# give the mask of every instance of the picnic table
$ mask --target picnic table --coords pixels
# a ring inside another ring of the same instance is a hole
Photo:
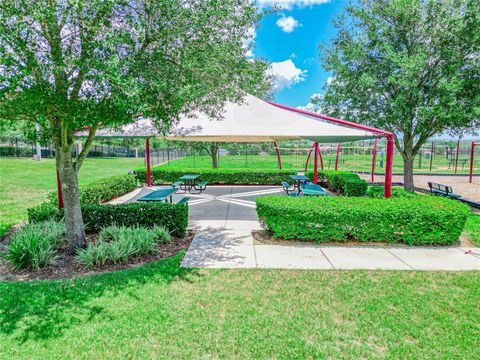
[[[303,175],[290,175],[290,177],[293,181],[293,190],[294,192],[296,188],[298,192],[298,193],[302,192],[301,185],[309,179],[307,176]]]
[[[305,196],[324,196],[329,195],[320,185],[312,184],[307,184],[302,186],[302,191]]]
[[[173,201],[173,195],[180,189],[174,188],[163,188],[154,191],[138,199],[137,201],[149,202],[152,201],[164,201],[168,202],[168,198],[170,199],[170,203],[174,202]]]
[[[203,181],[197,184],[197,179],[201,176],[198,174],[188,174],[181,176],[178,181],[172,184],[172,188],[177,188],[177,185],[181,191],[182,190],[183,190],[185,194],[187,191],[191,193],[193,189],[197,191],[200,193],[205,190],[208,183],[207,181]]]

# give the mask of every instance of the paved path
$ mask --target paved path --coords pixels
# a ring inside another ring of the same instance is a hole
[[[373,247],[362,246],[354,247],[308,245],[277,245],[255,244],[250,232],[261,229],[256,215],[254,199],[259,196],[282,195],[280,187],[261,187],[211,186],[205,194],[194,197],[190,204],[190,226],[198,231],[182,262],[182,266],[192,268],[272,268],[295,269],[374,269],[397,270],[444,270],[449,271],[480,270],[480,248],[444,247],[440,248],[424,247],[407,247],[403,246]],[[469,250],[473,251],[465,254]]]

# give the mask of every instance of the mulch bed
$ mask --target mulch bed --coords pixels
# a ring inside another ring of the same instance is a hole
[[[0,261],[0,281],[20,281],[37,280],[56,279],[73,278],[83,276],[93,275],[138,267],[148,263],[173,256],[177,254],[181,251],[188,248],[195,234],[195,231],[187,231],[185,238],[173,238],[171,242],[167,244],[159,244],[155,252],[147,255],[133,258],[127,263],[121,264],[111,264],[100,267],[88,268],[88,269],[74,261],[74,256],[63,252],[57,265],[41,269],[37,271],[24,269],[22,270],[15,270],[1,258]],[[87,234],[87,242],[95,242],[98,234]],[[5,236],[0,242],[0,252],[2,249],[2,245],[9,242],[9,236]]]

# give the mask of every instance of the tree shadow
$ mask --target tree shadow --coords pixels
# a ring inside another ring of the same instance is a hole
[[[147,283],[154,283],[162,287],[178,279],[189,282],[193,281],[190,275],[199,276],[198,272],[193,269],[180,268],[180,263],[183,256],[183,252],[173,257],[148,264],[137,268],[77,278],[51,281],[17,282],[0,282],[0,336],[19,332],[16,336],[22,343],[30,339],[45,339],[54,338],[62,335],[62,331],[72,326],[87,322],[99,316],[105,316],[103,306],[87,304],[92,300],[101,296],[107,292],[113,296],[126,291],[131,296],[138,299],[135,290]]]

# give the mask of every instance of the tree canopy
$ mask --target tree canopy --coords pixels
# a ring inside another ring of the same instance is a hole
[[[413,188],[412,162],[421,147],[429,137],[446,131],[472,127],[480,117],[480,16],[480,2],[476,0],[360,0],[358,4],[348,6],[344,14],[334,22],[339,32],[331,44],[320,45],[323,67],[333,73],[333,81],[326,86],[324,94],[312,101],[325,112],[394,132],[396,145],[404,159],[406,175],[405,183],[408,188]]]
[[[269,90],[270,84],[265,74],[268,63],[247,58],[248,44],[246,40],[260,17],[252,1],[234,0],[221,1],[201,0],[85,0],[1,0],[0,5],[0,122],[10,124],[22,121],[30,130],[39,123],[43,135],[54,143],[57,165],[65,197],[65,215],[71,248],[85,245],[78,193],[77,175],[99,126],[115,127],[134,121],[139,116],[150,117],[159,128],[165,129],[182,114],[196,109],[217,116],[226,101],[240,101],[246,92],[261,95]],[[76,129],[90,127],[90,134],[78,158],[72,160],[71,149]]]

